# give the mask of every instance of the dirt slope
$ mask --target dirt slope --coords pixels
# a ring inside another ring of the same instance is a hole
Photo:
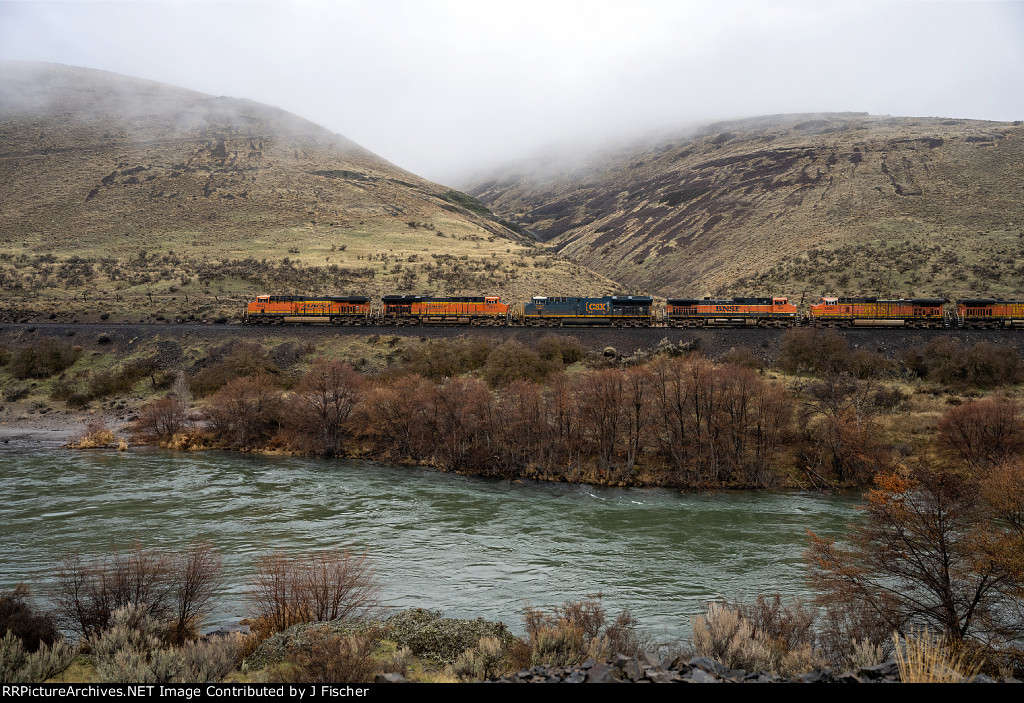
[[[783,292],[812,298],[823,293],[905,295],[1003,294],[1024,291],[1020,259],[1024,234],[1024,127],[1019,124],[956,119],[890,117],[843,113],[819,115],[782,115],[719,123],[686,133],[674,134],[588,156],[569,164],[523,162],[495,173],[465,188],[499,214],[522,223],[569,258],[623,282],[664,295]]]

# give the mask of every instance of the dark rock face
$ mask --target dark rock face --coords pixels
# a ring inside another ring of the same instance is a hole
[[[680,659],[665,663],[652,654],[644,653],[637,657],[616,656],[608,663],[585,662],[577,667],[544,667],[536,666],[496,680],[501,683],[805,683],[900,683],[900,678],[897,664],[894,658],[878,665],[840,673],[824,670],[802,673],[787,679],[768,672],[751,672],[727,668],[717,661],[704,657],[695,657],[687,661]],[[974,682],[995,682],[987,676],[976,676]],[[1011,678],[1002,682],[1017,682]]]

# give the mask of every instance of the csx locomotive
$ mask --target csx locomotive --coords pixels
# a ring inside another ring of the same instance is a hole
[[[447,297],[412,295],[385,295],[376,306],[368,296],[318,297],[260,295],[248,304],[243,318],[250,323],[321,323],[347,325],[455,325],[667,327],[783,327],[806,325],[825,327],[986,328],[1024,328],[1024,300],[962,299],[950,307],[945,299],[931,298],[900,299],[825,297],[802,313],[785,297],[711,299],[707,298],[669,298],[664,307],[656,306],[651,296],[534,296],[528,304],[506,304],[497,296],[469,296]]]

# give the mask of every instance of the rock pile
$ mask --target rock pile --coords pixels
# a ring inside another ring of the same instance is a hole
[[[577,667],[534,667],[494,681],[504,683],[779,683],[900,683],[900,677],[896,662],[893,658],[879,665],[839,673],[823,670],[800,674],[788,679],[766,672],[751,672],[728,668],[716,661],[705,657],[696,657],[686,660],[679,658],[666,663],[653,654],[643,653],[639,657],[615,656],[607,664],[590,660]],[[976,682],[996,682],[987,676],[979,675],[972,680]]]

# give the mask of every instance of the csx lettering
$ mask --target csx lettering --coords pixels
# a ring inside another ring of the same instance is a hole
[[[603,312],[607,310],[608,304],[604,303],[589,303],[585,306],[588,312]]]

